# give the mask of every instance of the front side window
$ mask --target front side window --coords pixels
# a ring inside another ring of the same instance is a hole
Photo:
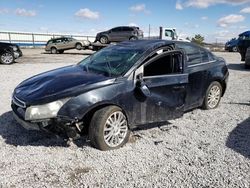
[[[169,37],[173,38],[174,36],[173,37],[173,32],[169,30],[165,30],[165,36],[168,37]]]
[[[106,48],[97,52],[96,53],[81,61],[79,64],[85,71],[94,73],[99,74],[110,77],[117,77],[121,76],[127,72],[138,60],[142,55],[142,51],[140,50],[125,48],[118,47],[120,48],[114,47]]]
[[[180,54],[169,54],[152,61],[152,62],[144,66],[144,75],[145,77],[150,76],[156,76],[172,74],[177,74],[182,73],[182,59]]]

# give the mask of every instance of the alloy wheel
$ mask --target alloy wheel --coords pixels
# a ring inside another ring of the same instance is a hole
[[[5,53],[1,55],[1,62],[4,64],[11,64],[14,60],[14,58],[12,54],[10,53]]]
[[[211,108],[211,109],[216,107],[220,100],[221,94],[221,88],[220,90],[219,86],[215,85],[213,86],[212,86],[209,92],[207,100],[207,105],[208,103],[209,108]]]
[[[126,136],[128,131],[128,127],[126,118],[124,114],[120,111],[117,111],[113,113],[107,118],[104,128],[104,133],[103,131],[104,136],[104,140],[106,144],[110,147],[116,147],[120,145],[124,140]]]

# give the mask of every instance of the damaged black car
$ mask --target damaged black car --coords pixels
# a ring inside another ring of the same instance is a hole
[[[131,129],[151,123],[162,122],[181,117],[185,111],[199,107],[206,109],[212,109],[216,108],[225,92],[229,73],[224,59],[216,56],[209,51],[192,43],[177,41],[151,40],[137,40],[124,42],[105,48],[86,58],[76,65],[68,66],[43,73],[32,77],[19,84],[13,92],[12,107],[15,119],[25,128],[29,130],[60,130],[67,133],[69,137],[77,137],[87,131],[91,144],[101,150],[115,149],[122,146],[128,141]]]

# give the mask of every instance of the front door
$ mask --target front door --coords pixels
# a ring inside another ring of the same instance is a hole
[[[138,106],[141,116],[138,120],[137,124],[143,124],[147,123],[167,121],[167,120],[177,118],[183,115],[184,111],[184,107],[186,94],[186,90],[188,81],[188,75],[183,73],[183,56],[181,52],[176,51],[174,52],[164,52],[163,54],[159,55],[147,62],[143,66],[143,76],[139,80],[139,87],[143,87],[139,89],[140,93],[141,93],[142,99]],[[143,90],[148,90],[145,96],[145,91],[141,91]]]

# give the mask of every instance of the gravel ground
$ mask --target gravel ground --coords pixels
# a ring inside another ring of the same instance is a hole
[[[245,70],[238,53],[216,53],[227,60],[230,71],[229,85],[226,93],[217,109],[208,111],[197,109],[185,114],[182,118],[170,121],[167,125],[157,125],[134,131],[129,142],[123,148],[113,151],[102,152],[93,148],[83,139],[74,144],[67,144],[64,139],[38,132],[26,131],[15,122],[12,115],[10,106],[11,94],[16,85],[26,78],[41,72],[77,62],[87,56],[81,52],[72,50],[60,55],[43,54],[39,49],[33,50],[25,49],[23,58],[16,61],[20,62],[9,66],[0,65],[1,82],[0,87],[0,145],[1,149],[0,156],[0,187],[144,187],[189,187],[250,188],[250,70]]]

